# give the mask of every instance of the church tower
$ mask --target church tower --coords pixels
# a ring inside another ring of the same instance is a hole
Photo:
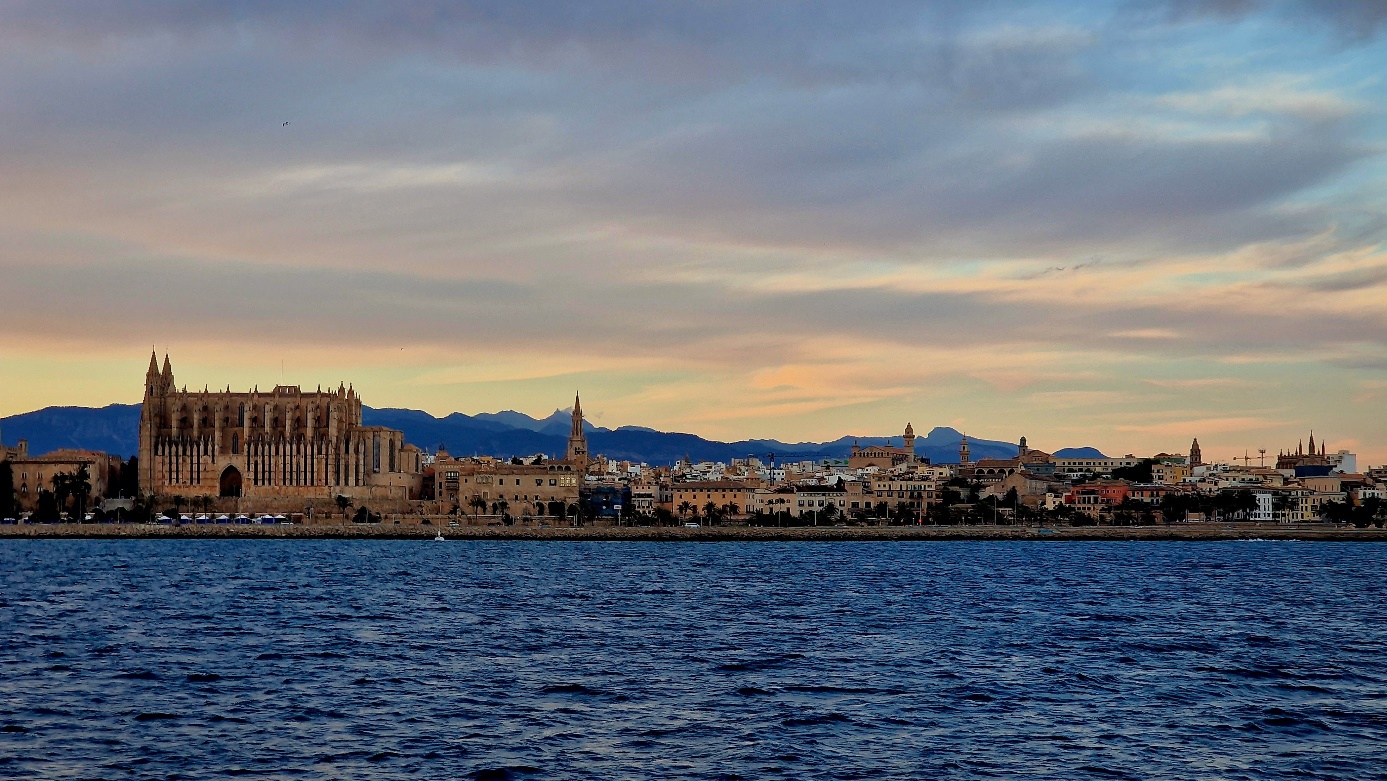
[[[915,441],[916,437],[913,428],[912,424],[908,422],[904,431],[903,440],[904,447],[908,454],[910,463],[915,461]]]
[[[1029,450],[1026,436],[1021,436],[1018,445],[1018,457],[1024,457],[1028,454]]]
[[[586,471],[589,454],[579,396],[575,392],[575,401],[572,413],[572,422],[571,431],[567,444],[566,460],[577,467],[581,471]]]
[[[152,348],[150,362],[146,375],[143,400],[141,408],[137,457],[137,479],[141,489],[154,486],[155,463],[154,454],[154,443],[160,431],[171,374],[171,368],[166,355],[164,372],[160,373],[156,351]]]
[[[1190,449],[1189,458],[1189,465],[1191,468],[1203,465],[1201,450],[1197,438],[1194,438]]]
[[[968,464],[970,461],[970,451],[967,438],[962,436],[959,452],[960,460],[960,464]]]

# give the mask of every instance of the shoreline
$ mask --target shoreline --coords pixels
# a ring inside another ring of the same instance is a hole
[[[826,542],[863,541],[1209,541],[1239,540],[1387,542],[1387,529],[1334,527],[1318,524],[1292,525],[1266,525],[1219,523],[1164,526],[1106,527],[920,526],[846,527],[771,527],[725,526],[692,529],[680,527],[636,527],[436,526],[356,524],[316,524],[285,526],[97,524],[42,524],[0,527],[0,539],[262,539],[266,540],[353,539],[432,540],[441,531],[446,540],[707,542],[821,541]]]

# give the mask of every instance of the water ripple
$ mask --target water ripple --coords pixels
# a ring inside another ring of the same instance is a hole
[[[924,543],[706,544],[347,541],[53,541],[5,541],[0,557],[0,771],[5,777],[391,779],[407,776],[489,779],[684,778],[703,779],[801,778],[1303,779],[1382,778],[1387,742],[1387,627],[1374,596],[1387,576],[1387,545],[1323,543]]]

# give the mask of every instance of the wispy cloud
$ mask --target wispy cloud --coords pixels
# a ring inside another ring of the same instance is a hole
[[[1384,159],[1382,5],[1368,1],[1175,1],[1080,7],[1051,0],[845,3],[496,2],[13,2],[0,3],[0,307],[5,314],[0,404],[12,413],[84,387],[95,404],[133,392],[149,342],[172,343],[191,371],[241,381],[285,361],[331,375],[350,372],[376,403],[444,411],[523,406],[547,414],[580,382],[598,392],[612,421],[693,428],[710,435],[796,438],[962,419],[997,436],[1072,437],[1115,450],[1170,449],[1200,425],[1212,448],[1261,435],[1263,423],[1305,407],[1365,442],[1387,441],[1387,425],[1357,408],[1387,370]],[[131,356],[131,377],[80,371],[117,354]]]

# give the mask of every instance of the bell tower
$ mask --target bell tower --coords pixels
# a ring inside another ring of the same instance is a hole
[[[572,413],[572,422],[570,436],[568,437],[566,459],[570,463],[578,467],[580,471],[585,472],[589,456],[588,446],[584,429],[584,424],[580,399],[577,393],[575,393],[575,401]]]
[[[903,434],[903,444],[906,451],[911,462],[915,461],[915,444],[916,436],[914,432],[912,424],[908,422]]]

